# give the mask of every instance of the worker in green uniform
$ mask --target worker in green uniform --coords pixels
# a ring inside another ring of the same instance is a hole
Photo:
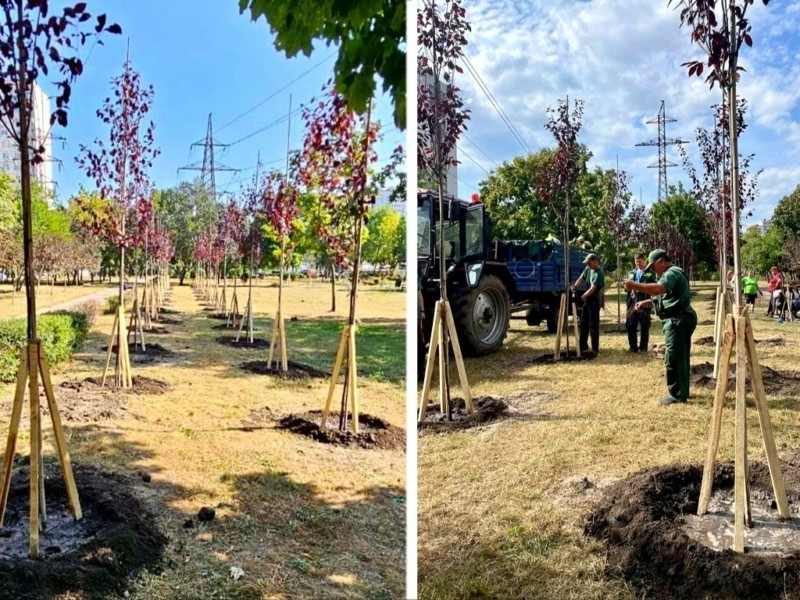
[[[755,301],[758,294],[763,296],[763,292],[758,288],[758,280],[754,276],[753,270],[747,270],[747,276],[742,277],[743,292],[746,297],[746,306],[751,313],[754,309]]]
[[[600,267],[598,256],[590,252],[582,262],[587,265],[579,278],[575,281],[575,288],[579,287],[584,283],[588,284],[589,288],[580,295],[584,303],[581,313],[580,324],[580,336],[579,345],[581,353],[588,353],[588,342],[591,333],[592,351],[596,354],[599,350],[599,333],[600,309],[602,305],[604,293],[604,270]]]
[[[691,306],[689,282],[683,270],[673,264],[671,259],[664,249],[655,249],[649,255],[645,271],[652,270],[658,278],[657,283],[637,283],[629,279],[622,281],[626,290],[646,293],[658,298],[637,302],[636,306],[641,309],[647,306],[656,308],[656,313],[662,320],[662,328],[665,339],[665,360],[668,395],[660,403],[664,405],[687,402],[689,393],[691,337],[697,325],[697,315]]]
[[[629,352],[647,352],[649,337],[649,331],[651,323],[651,308],[636,309],[636,303],[650,299],[649,295],[643,292],[630,291],[627,295],[626,303],[627,307],[626,320],[626,329],[628,334]],[[628,273],[628,279],[638,283],[653,283],[657,280],[651,271],[645,271],[646,262],[644,253],[637,253],[635,259],[636,268]],[[640,329],[640,340],[637,342],[637,329]]]

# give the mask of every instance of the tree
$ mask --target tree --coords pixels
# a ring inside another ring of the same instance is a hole
[[[756,273],[767,274],[772,266],[777,266],[782,270],[790,266],[789,261],[790,256],[786,252],[785,241],[779,229],[773,226],[762,233],[760,226],[754,225],[746,230],[742,237],[742,266],[753,269]]]
[[[58,72],[56,102],[56,109],[51,116],[51,124],[67,125],[71,85],[84,69],[79,52],[87,40],[98,37],[102,32],[121,33],[118,25],[106,26],[106,15],[99,15],[93,33],[85,31],[86,23],[92,19],[83,2],[63,8],[60,15],[56,14],[48,18],[49,8],[47,0],[4,0],[0,5],[0,123],[19,147],[23,226],[22,230],[27,312],[27,346],[21,362],[18,389],[24,390],[26,380],[30,378],[30,390],[37,390],[39,371],[47,383],[49,376],[49,368],[37,337],[36,316],[36,295],[33,272],[34,244],[32,229],[31,165],[42,160],[42,147],[30,147],[30,131],[34,86],[41,75],[47,76],[53,70]],[[37,559],[39,551],[39,517],[46,524],[44,480],[42,465],[42,439],[38,393],[32,393],[30,399],[31,416],[30,457],[30,556]],[[52,388],[45,384],[45,391],[52,419],[70,506],[75,519],[81,519],[82,513]],[[23,394],[16,394],[6,453],[0,499],[0,525],[3,520],[7,499]]]
[[[791,193],[780,199],[773,210],[772,221],[774,226],[781,230],[784,235],[795,234],[800,233],[800,185],[798,185]]]
[[[404,237],[403,216],[392,207],[384,205],[376,208],[371,212],[367,224],[369,235],[364,245],[364,260],[378,267],[386,265],[394,269],[405,257],[404,252],[399,254],[398,249],[404,248],[405,242]]]
[[[148,171],[159,152],[154,143],[154,123],[145,121],[151,109],[154,92],[152,86],[142,88],[139,74],[130,66],[130,61],[126,58],[122,75],[112,79],[113,97],[106,98],[96,116],[109,127],[109,139],[107,144],[96,138],[93,149],[81,144],[78,163],[95,182],[100,197],[111,201],[102,212],[93,214],[92,227],[95,233],[114,244],[119,250],[119,260],[118,316],[115,320],[119,328],[118,334],[112,332],[109,344],[111,349],[115,334],[118,339],[115,379],[117,387],[131,387],[130,368],[125,359],[127,339],[124,324],[124,286],[126,250],[141,245],[144,239],[144,232],[152,207],[149,201],[151,192]]]
[[[383,90],[393,97],[395,125],[405,129],[406,95],[405,36],[406,32],[406,3],[402,0],[346,0],[323,3],[312,0],[239,0],[240,13],[249,10],[252,21],[256,21],[263,15],[275,37],[275,48],[294,58],[300,52],[309,57],[314,50],[315,38],[338,46],[338,56],[335,67],[335,88],[343,96],[352,110],[363,114],[375,91],[375,74],[383,79]]]
[[[194,247],[196,239],[219,219],[219,207],[208,189],[200,180],[198,179],[191,182],[183,182],[177,187],[161,191],[158,213],[166,230],[171,238],[174,249],[172,261],[177,271],[180,285],[184,285],[185,278],[194,263]]]
[[[714,226],[705,208],[698,203],[694,196],[679,183],[678,186],[670,186],[669,193],[666,198],[653,204],[650,215],[651,222],[649,227],[655,232],[669,225],[681,234],[690,249],[691,261],[680,263],[684,268],[688,269],[696,265],[703,269],[712,270],[716,262],[713,243],[708,234]]]
[[[21,205],[18,200],[17,186],[13,176],[7,173],[0,171],[0,231],[12,229],[16,223],[16,215],[20,212],[17,208]]]

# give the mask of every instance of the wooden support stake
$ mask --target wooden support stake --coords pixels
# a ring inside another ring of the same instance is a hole
[[[103,374],[101,380],[101,387],[104,387],[106,379],[114,344],[119,331],[118,322],[120,312],[116,310],[114,321],[112,327],[112,331],[109,342]]]
[[[280,325],[281,315],[279,310],[273,320],[270,345],[267,364],[267,368],[271,369],[275,350],[279,347]],[[278,363],[276,359],[276,368]]]
[[[723,410],[728,386],[728,375],[734,340],[734,319],[733,315],[726,315],[725,324],[721,347],[720,368],[724,376],[717,378],[715,396],[712,412],[712,417],[706,461],[704,468],[697,514],[701,516],[707,513],[712,491],[714,466],[718,450]]]
[[[279,338],[280,342],[281,358],[282,370],[287,373],[288,370],[288,364],[287,347],[285,329],[285,321],[283,316],[281,313],[279,323]]]
[[[330,411],[330,407],[338,377],[347,347],[348,341],[347,328],[343,329],[333,368],[331,380],[322,417],[321,427],[326,428],[328,415]]]
[[[425,417],[428,399],[432,382],[433,370],[438,348],[439,340],[441,333],[441,320],[440,315],[441,305],[438,301],[435,306],[431,335],[426,363],[426,367],[424,376],[422,393],[420,399],[418,413],[418,422],[422,422]]]
[[[74,518],[79,521],[82,517],[82,511],[76,486],[67,443],[55,398],[54,391],[50,375],[49,365],[40,344],[38,347],[38,365],[53,426],[57,449],[64,479],[69,505]]]
[[[451,307],[448,303],[444,303],[443,310],[449,333],[461,385],[464,396],[465,404],[468,414],[472,414],[474,409],[466,371],[456,329]]]
[[[441,414],[448,415],[448,408],[447,404],[448,400],[447,395],[448,390],[447,373],[448,332],[444,322],[444,316],[442,312],[444,309],[444,304],[439,311],[439,322],[440,334],[438,340],[439,374],[439,401]]]
[[[560,360],[561,354],[561,341],[563,334],[564,317],[566,309],[565,299],[566,295],[562,293],[560,302],[557,320],[557,326],[554,355],[554,360]]]
[[[0,527],[3,527],[5,510],[7,505],[15,450],[24,398],[25,386],[28,374],[28,365],[27,352],[25,349],[22,354],[16,382],[16,388],[12,408],[11,418],[3,464],[2,487],[0,491]]]
[[[735,325],[736,333],[736,349],[737,353],[736,382],[735,440],[735,505],[733,550],[740,553],[744,552],[744,530],[747,525],[747,508],[748,504],[746,480],[747,472],[747,433],[746,410],[746,358],[747,354],[745,332],[746,327],[744,318],[737,316]]]
[[[745,313],[746,329],[746,342],[749,361],[748,362],[763,442],[769,468],[771,480],[779,514],[782,519],[787,519],[791,518],[779,459],[777,453],[770,416],[766,401],[766,397],[751,324]]]

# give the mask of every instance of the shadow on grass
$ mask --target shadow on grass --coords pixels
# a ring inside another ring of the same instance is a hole
[[[360,490],[356,499],[334,504],[324,500],[314,485],[295,482],[287,474],[269,470],[265,472],[230,477],[239,513],[229,522],[233,535],[250,531],[263,539],[265,545],[271,549],[271,572],[262,574],[265,580],[252,582],[250,590],[253,594],[264,593],[267,580],[283,581],[282,589],[293,597],[390,599],[403,597],[405,565],[405,491],[392,487],[371,487]]]

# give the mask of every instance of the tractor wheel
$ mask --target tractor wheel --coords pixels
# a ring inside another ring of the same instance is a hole
[[[477,356],[497,351],[505,339],[509,325],[510,310],[508,293],[502,281],[497,276],[487,275],[481,279],[475,288],[462,288],[453,295],[452,308],[463,354],[470,356]]]
[[[547,324],[547,328],[549,333],[557,333],[557,328],[558,310],[551,307],[547,314],[546,320]]]

